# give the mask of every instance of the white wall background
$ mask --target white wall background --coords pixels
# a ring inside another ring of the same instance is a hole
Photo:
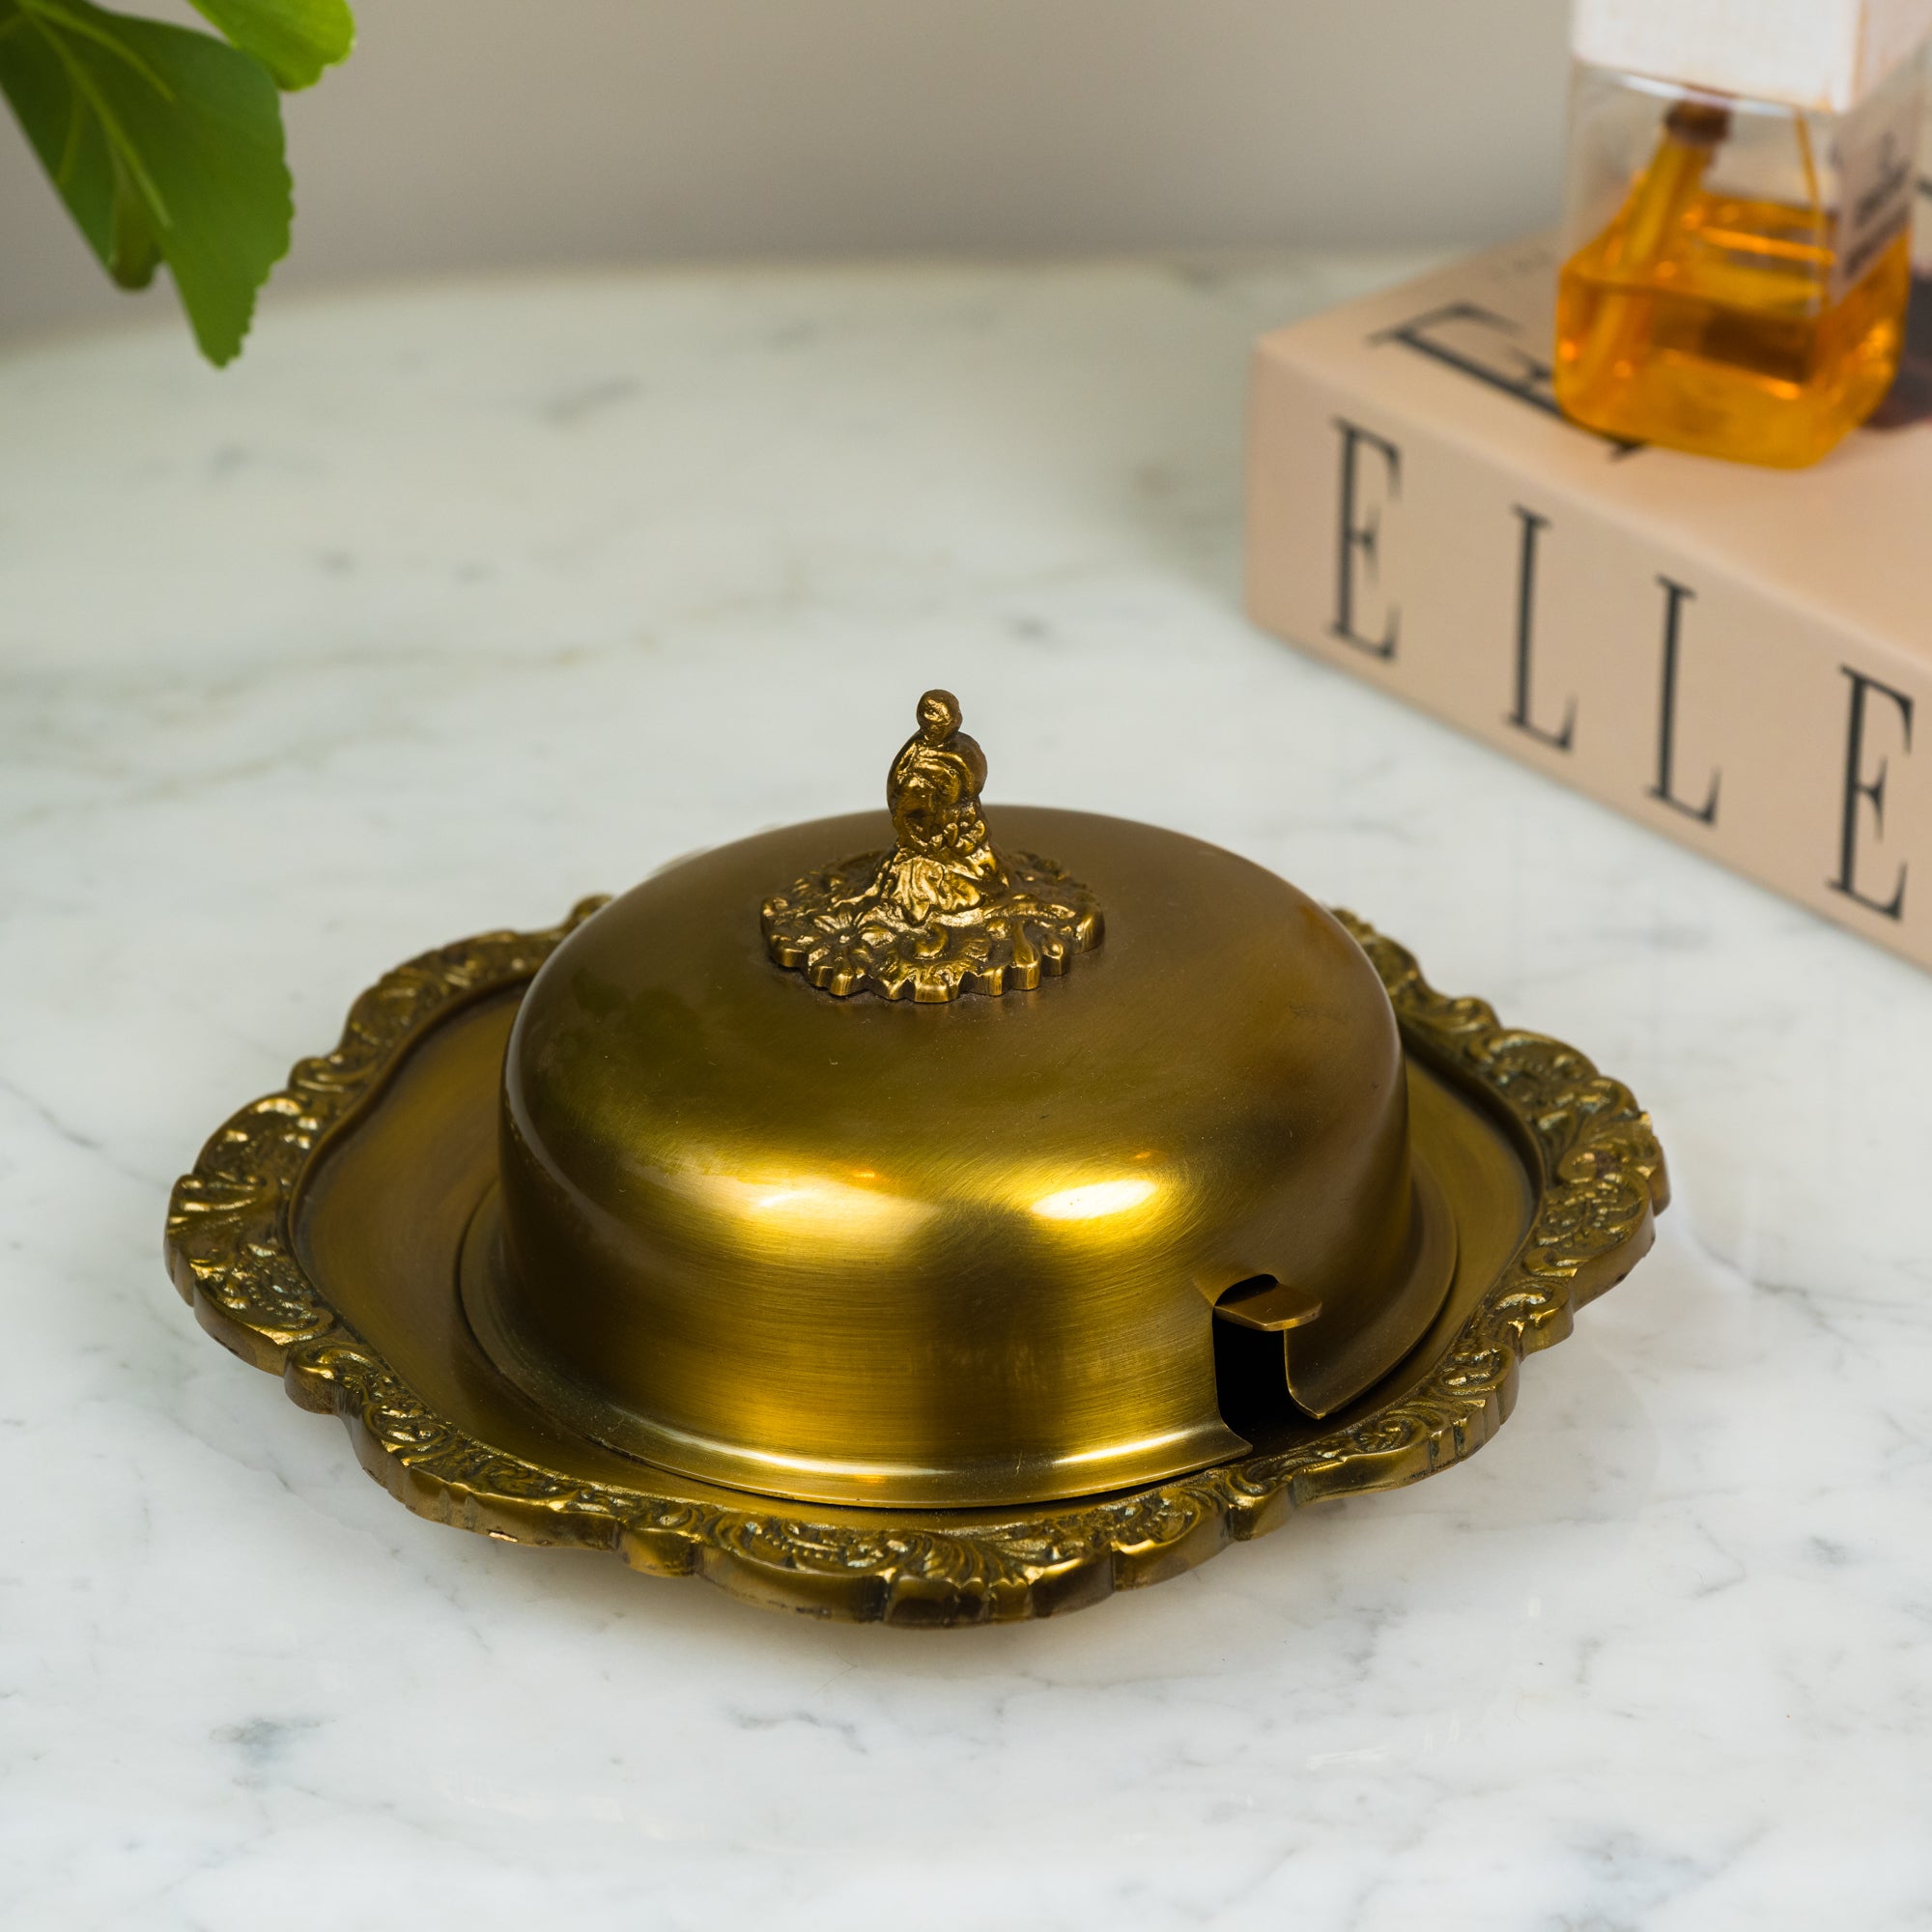
[[[352,64],[287,104],[299,207],[294,254],[275,276],[278,293],[335,280],[531,264],[755,254],[1245,248],[1301,242],[1380,245],[1491,240],[1552,213],[1564,93],[1566,0],[361,0],[361,43]],[[0,330],[128,312],[102,281],[11,124],[0,128]],[[169,0],[118,0],[126,10],[191,17]]]

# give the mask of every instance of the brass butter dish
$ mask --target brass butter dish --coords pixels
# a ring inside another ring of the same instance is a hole
[[[311,1408],[342,1414],[368,1469],[418,1513],[514,1541],[614,1548],[639,1570],[703,1577],[751,1601],[827,1615],[942,1625],[1043,1615],[1176,1574],[1318,1497],[1405,1484],[1475,1451],[1509,1413],[1520,1356],[1567,1334],[1574,1309],[1620,1279],[1645,1252],[1667,1193],[1661,1151],[1630,1094],[1568,1046],[1500,1026],[1487,1005],[1435,994],[1402,949],[1235,855],[1158,828],[1065,810],[980,807],[986,764],[949,694],[929,692],[890,773],[889,810],[789,827],[680,862],[613,902],[586,901],[554,932],[489,934],[414,959],[361,996],[339,1046],[226,1123],[173,1193],[166,1244],[171,1275],[207,1328]]]

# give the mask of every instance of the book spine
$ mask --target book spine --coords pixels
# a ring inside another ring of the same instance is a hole
[[[1796,607],[1685,537],[1622,522],[1567,486],[1426,424],[1298,359],[1288,344],[1264,340],[1256,356],[1249,431],[1248,597],[1251,615],[1267,630],[1919,964],[1932,967],[1932,688],[1922,660],[1886,639],[1859,634],[1829,611]],[[1932,532],[1927,533],[1927,624],[1932,631]]]

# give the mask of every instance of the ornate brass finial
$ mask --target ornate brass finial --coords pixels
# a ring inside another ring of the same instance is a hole
[[[988,767],[979,744],[960,730],[961,709],[951,692],[925,692],[918,706],[919,728],[894,758],[886,790],[897,841],[893,849],[860,855],[809,874],[762,905],[762,927],[773,960],[838,997],[867,990],[888,998],[942,1003],[975,991],[992,995],[1037,986],[1041,976],[1065,973],[1074,954],[1101,944],[1102,915],[1091,892],[1050,861],[1032,854],[1004,852],[991,841],[979,800]]]

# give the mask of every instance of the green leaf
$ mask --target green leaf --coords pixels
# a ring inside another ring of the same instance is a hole
[[[288,246],[293,204],[276,90],[261,61],[205,34],[110,13],[82,0],[0,0],[0,84],[47,172],[95,252],[123,285],[142,286],[165,258],[203,353],[217,365],[233,359],[247,332],[257,292]]]
[[[13,0],[0,0],[0,91],[5,93],[27,136],[90,245],[105,265],[113,261],[117,182],[114,161],[99,121],[75,110],[72,88],[57,49]]]
[[[347,0],[192,0],[193,6],[236,46],[257,57],[269,68],[281,89],[293,91],[308,88],[319,79],[325,68],[347,59],[355,43],[355,22]]]
[[[153,228],[137,188],[125,170],[117,169],[112,213],[111,253],[107,265],[112,277],[121,287],[134,291],[151,285],[162,256],[159,240]]]

